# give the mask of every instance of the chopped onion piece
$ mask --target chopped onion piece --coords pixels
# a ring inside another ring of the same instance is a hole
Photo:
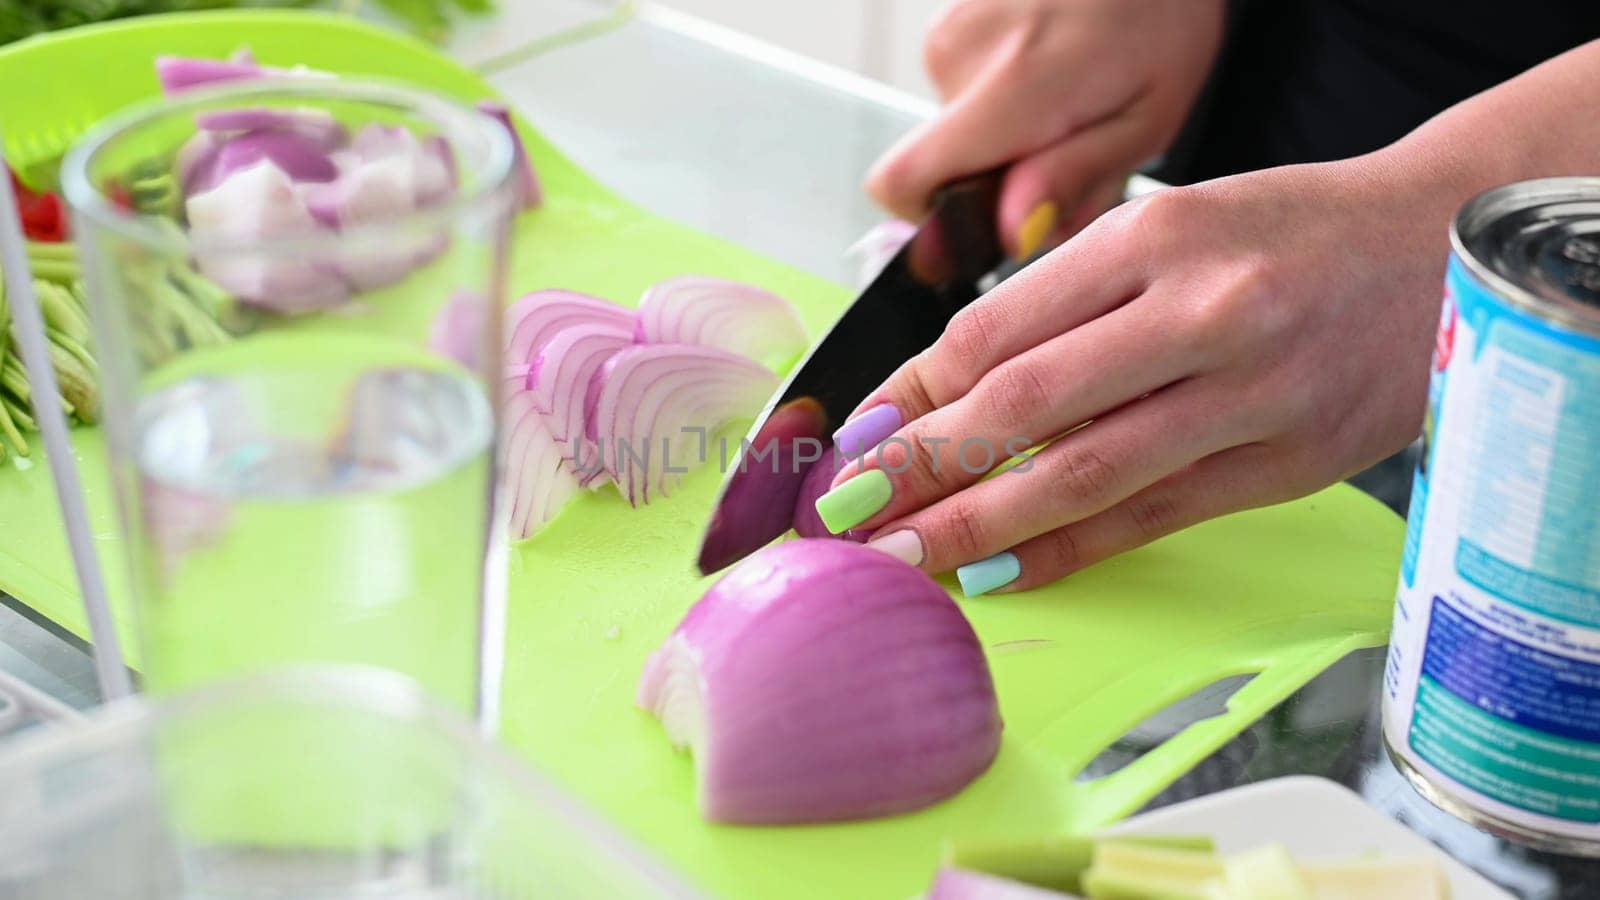
[[[256,131],[217,141],[196,137],[180,153],[179,179],[186,193],[192,195],[210,190],[237,171],[268,159],[294,182],[331,182],[340,174],[328,152],[316,139],[294,131]]]
[[[518,210],[535,209],[543,203],[542,187],[509,109],[503,104],[492,101],[483,101],[478,104],[479,111],[497,120],[507,131],[512,142],[514,191]]]
[[[299,235],[313,235],[322,230],[305,205],[288,175],[266,159],[233,173],[211,190],[188,197],[185,208],[193,232],[233,244]],[[335,306],[348,298],[348,287],[339,274],[318,263],[247,251],[208,253],[197,253],[197,264],[203,274],[244,302],[281,312],[298,312]]]
[[[805,329],[792,305],[769,291],[743,283],[701,276],[685,276],[663,280],[646,291],[639,305],[637,335],[640,342],[701,344],[746,356],[778,372],[786,368],[808,346]]]
[[[221,110],[202,113],[196,116],[196,125],[205,132],[225,132],[287,131],[302,135],[314,141],[325,151],[332,151],[345,142],[348,137],[348,131],[327,111],[311,107],[292,108],[253,107],[230,110]]]
[[[251,54],[246,50],[234,54],[229,60],[159,56],[155,60],[156,73],[162,92],[168,96],[202,85],[234,81],[267,78],[334,78],[333,74],[309,69],[303,66],[284,69],[259,65]]]
[[[686,470],[701,461],[698,456],[713,434],[735,420],[756,414],[777,386],[776,375],[749,360],[713,348],[679,344],[634,345],[613,355],[596,375],[598,386],[593,415],[587,418],[606,469],[630,503],[636,506],[669,494]]]
[[[506,345],[505,360],[508,365],[531,365],[539,350],[562,329],[580,324],[608,324],[631,331],[634,325],[633,311],[593,296],[567,290],[543,290],[526,294],[507,310],[505,324]]]
[[[846,257],[856,261],[858,267],[857,288],[864,288],[874,280],[887,264],[915,234],[916,226],[907,221],[895,219],[882,222],[874,226],[844,252]]]
[[[867,547],[840,541],[800,539],[768,547],[738,565],[710,589],[645,665],[636,702],[660,720],[674,745],[691,747],[697,771],[700,812],[708,820],[744,823],[804,823],[866,818],[915,810],[955,794],[988,768],[999,749],[1002,726],[991,676],[978,638],[946,590],[917,569]]]
[[[455,360],[469,369],[478,369],[486,337],[484,330],[489,321],[488,305],[478,293],[470,290],[459,290],[436,316],[431,326],[428,346],[431,351]],[[522,390],[520,382],[515,388]]]

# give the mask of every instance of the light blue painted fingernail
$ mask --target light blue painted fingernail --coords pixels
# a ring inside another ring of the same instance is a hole
[[[980,596],[1011,583],[1020,575],[1020,562],[1017,556],[1011,552],[1006,551],[978,561],[959,567],[956,573],[964,594],[969,598]]]

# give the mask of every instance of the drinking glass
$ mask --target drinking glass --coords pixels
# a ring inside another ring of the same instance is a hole
[[[405,900],[520,900],[524,898],[643,898],[696,896],[686,883],[560,788],[479,737],[466,718],[432,701],[400,674],[364,666],[286,666],[157,699],[140,698],[98,710],[90,722],[37,729],[0,750],[0,896],[33,900],[225,900],[346,900],[359,897]]]
[[[298,74],[191,91],[120,114],[99,126],[69,153],[61,176],[84,261],[109,464],[119,503],[145,689],[162,692],[279,663],[322,659],[376,665],[408,674],[449,704],[492,719],[503,577],[493,551],[499,326],[513,198],[513,148],[504,127],[469,107],[409,87]]]

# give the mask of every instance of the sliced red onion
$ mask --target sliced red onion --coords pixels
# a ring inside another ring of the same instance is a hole
[[[526,294],[507,310],[505,322],[506,347],[505,358],[508,365],[532,364],[538,351],[562,329],[581,324],[606,324],[631,331],[634,324],[633,311],[593,296],[567,290],[542,290]]]
[[[582,463],[594,460],[594,447],[586,442],[585,403],[591,382],[610,357],[620,350],[632,344],[632,331],[609,324],[583,323],[562,329],[537,352],[528,374],[527,387],[531,393],[533,405],[545,418],[546,424],[569,459]]]
[[[300,134],[314,141],[325,151],[332,151],[346,142],[349,136],[347,130],[328,111],[310,107],[292,108],[253,107],[247,108],[206,112],[196,116],[196,124],[202,131],[227,133],[232,132],[285,131]]]
[[[940,869],[925,900],[1071,900],[1072,895],[984,873],[958,868],[947,867]]]
[[[779,296],[752,285],[702,276],[684,276],[661,281],[646,291],[639,306],[637,335],[641,342],[701,344],[745,356],[776,370],[784,369],[808,346],[805,329],[793,307]]]
[[[999,748],[1002,727],[991,675],[978,639],[951,597],[927,575],[884,554],[845,541],[803,539],[776,544],[745,560],[714,585],[645,664],[636,703],[660,719],[673,744],[692,748],[697,772],[700,812],[707,820],[742,823],[802,823],[857,819],[905,812],[929,805],[957,793],[988,768]]]
[[[816,455],[829,441],[826,437],[826,416],[820,404],[811,398],[801,398],[775,409],[748,443],[762,459],[743,458],[734,464],[722,497],[705,532],[697,565],[702,574],[711,574],[754,552],[791,527],[806,474],[812,464],[802,460]]]
[[[604,466],[631,504],[637,506],[668,495],[681,479],[683,471],[702,462],[702,450],[714,434],[736,419],[751,416],[759,410],[778,385],[776,375],[751,360],[710,347],[681,344],[633,345],[611,356],[597,375],[599,389],[591,422]]]
[[[309,69],[303,66],[284,69],[259,65],[248,51],[242,51],[227,60],[165,56],[158,56],[155,65],[158,81],[164,94],[171,95],[202,85],[265,78],[334,78],[332,74]]]
[[[295,182],[332,182],[340,173],[326,149],[314,138],[293,131],[256,131],[219,141],[202,144],[191,149],[189,144],[179,152],[179,179],[189,195],[210,190],[237,171],[250,167],[264,160],[269,160]],[[205,140],[196,136],[190,144]]]
[[[916,231],[916,225],[906,221],[895,219],[876,224],[844,252],[846,257],[854,260],[858,267],[857,287],[862,288],[871,283],[889,262],[912,237]]]
[[[507,131],[512,142],[514,191],[518,209],[525,210],[536,208],[543,203],[542,187],[510,110],[503,104],[492,101],[483,101],[478,104],[479,111],[499,121]]]
[[[156,72],[163,94],[174,94],[200,85],[259,78],[272,74],[273,70],[258,65],[253,58],[247,59],[236,58],[226,61],[210,59],[158,56],[155,61]]]
[[[322,230],[306,207],[290,177],[269,160],[265,159],[231,174],[212,189],[189,197],[185,203],[191,231],[199,236],[234,244],[291,236],[310,236]],[[301,312],[335,306],[348,298],[348,286],[337,274],[314,262],[236,251],[218,254],[199,253],[196,261],[202,273],[246,303],[281,312]]]
[[[479,368],[486,339],[484,331],[489,322],[488,305],[476,291],[460,290],[455,293],[447,304],[436,316],[431,326],[428,346],[431,351],[455,360],[469,369],[475,370]]]
[[[507,369],[508,394],[504,402],[505,451],[504,462],[506,496],[510,504],[508,530],[513,539],[527,538],[553,518],[578,489],[578,482],[554,438],[545,427],[543,419],[533,407],[529,391],[508,388],[526,381],[526,366]]]

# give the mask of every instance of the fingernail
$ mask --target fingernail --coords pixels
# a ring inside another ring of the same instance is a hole
[[[853,477],[824,494],[816,502],[816,511],[831,534],[838,534],[856,526],[884,508],[892,497],[892,486],[886,473],[878,469],[872,469]]]
[[[1020,562],[1016,554],[1007,551],[957,568],[957,577],[964,593],[968,598],[980,596],[1009,584],[1020,575]]]
[[[899,430],[904,423],[901,414],[893,404],[884,403],[868,410],[839,428],[833,435],[836,448],[847,455],[862,455]]]
[[[921,541],[917,534],[909,528],[867,541],[865,547],[877,550],[913,566],[920,565],[924,555]]]
[[[1016,252],[1018,261],[1025,261],[1033,256],[1043,245],[1055,229],[1057,217],[1057,208],[1053,201],[1045,200],[1036,205],[1023,220],[1017,231]]]

